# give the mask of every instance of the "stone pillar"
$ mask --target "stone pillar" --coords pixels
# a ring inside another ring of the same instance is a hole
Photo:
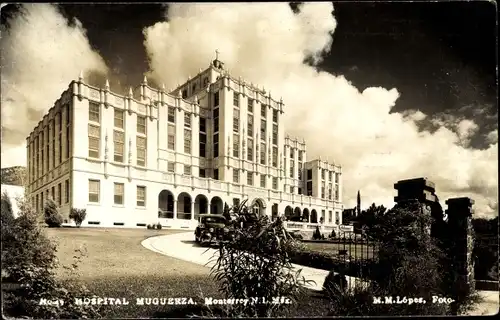
[[[431,228],[429,231],[433,237],[439,237],[441,228],[443,223],[443,212],[439,203],[439,199],[435,193],[435,184],[426,178],[418,178],[412,179],[398,181],[393,187],[398,191],[398,195],[394,199],[398,206],[409,201],[417,201],[421,204],[422,213],[430,215],[434,218]]]
[[[173,219],[176,220],[177,218],[177,208],[178,200],[174,199],[173,210]]]
[[[455,281],[455,286],[457,294],[470,292],[475,289],[474,272],[474,262],[472,253],[474,245],[474,241],[472,221],[472,217],[474,200],[466,197],[454,198],[446,200],[448,207],[446,211],[448,218],[447,227],[448,225],[448,240],[450,259],[454,264],[454,268],[457,274]]]
[[[194,213],[195,207],[195,201],[192,201],[191,204],[191,220],[196,220],[194,219],[195,211]]]

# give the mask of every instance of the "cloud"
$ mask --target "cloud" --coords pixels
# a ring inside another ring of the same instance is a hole
[[[169,7],[168,21],[158,23],[144,30],[146,48],[150,61],[150,76],[172,88],[208,65],[214,57],[214,50],[218,49],[225,64],[233,76],[240,76],[271,91],[273,97],[283,97],[285,104],[285,125],[291,136],[301,136],[306,139],[309,159],[322,156],[343,165],[344,201],[347,208],[355,206],[357,189],[361,190],[364,208],[374,202],[392,207],[394,194],[393,185],[397,180],[425,176],[436,182],[438,194],[443,201],[453,196],[470,196],[476,200],[476,212],[497,215],[498,161],[498,145],[496,139],[491,139],[491,144],[486,150],[474,150],[464,144],[477,129],[477,125],[471,119],[462,119],[450,126],[441,121],[433,132],[419,130],[417,123],[427,117],[419,111],[401,113],[391,112],[400,94],[396,88],[371,87],[361,92],[344,77],[318,71],[315,67],[303,62],[308,59],[316,63],[330,49],[337,23],[332,14],[333,8],[330,3],[308,3],[301,5],[298,13],[294,14],[288,5],[283,3],[253,3],[249,4],[174,4]]]
[[[9,21],[9,27],[2,31],[1,46],[1,62],[2,70],[1,89],[2,167],[26,164],[25,139],[70,83],[77,78],[81,71],[87,71],[96,70],[106,72],[107,68],[102,58],[91,47],[81,24],[77,19],[70,23],[59,11],[56,6],[48,4],[26,4],[21,7],[20,12]]]

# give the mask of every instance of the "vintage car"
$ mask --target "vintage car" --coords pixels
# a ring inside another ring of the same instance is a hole
[[[227,227],[228,220],[222,215],[218,214],[201,214],[198,219],[198,225],[195,230],[195,241],[202,245],[208,245],[229,239],[229,231]]]

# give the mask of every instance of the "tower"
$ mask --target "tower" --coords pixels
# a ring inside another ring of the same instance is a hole
[[[359,216],[361,211],[361,207],[360,209],[361,203],[360,192],[358,189],[357,198],[357,203],[356,216]]]

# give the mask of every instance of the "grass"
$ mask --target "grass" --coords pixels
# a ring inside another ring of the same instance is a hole
[[[302,244],[308,249],[312,251],[323,252],[338,255],[340,250],[347,250],[347,254],[358,259],[366,259],[374,257],[374,251],[373,246],[369,246],[362,244],[343,244],[331,243],[309,242],[303,242]]]
[[[209,274],[210,270],[206,267],[156,253],[145,248],[140,244],[143,240],[152,236],[171,234],[186,231],[163,230],[129,229],[80,228],[60,228],[56,229],[47,229],[49,236],[58,241],[58,257],[62,265],[70,265],[73,261],[74,249],[86,247],[87,255],[80,264],[75,277],[81,282],[94,294],[101,297],[127,298],[130,304],[122,306],[104,306],[103,317],[110,318],[150,318],[187,317],[191,314],[201,315],[201,306],[200,291],[205,297],[224,298],[218,291],[217,285],[211,278]],[[300,297],[297,304],[292,306],[284,312],[283,316],[294,317],[312,317],[326,314],[328,307],[328,303],[323,296],[313,291],[305,290],[304,294]],[[191,298],[200,304],[195,306],[161,305],[136,305],[134,299],[138,297],[182,297]],[[59,277],[67,277],[61,268]]]

